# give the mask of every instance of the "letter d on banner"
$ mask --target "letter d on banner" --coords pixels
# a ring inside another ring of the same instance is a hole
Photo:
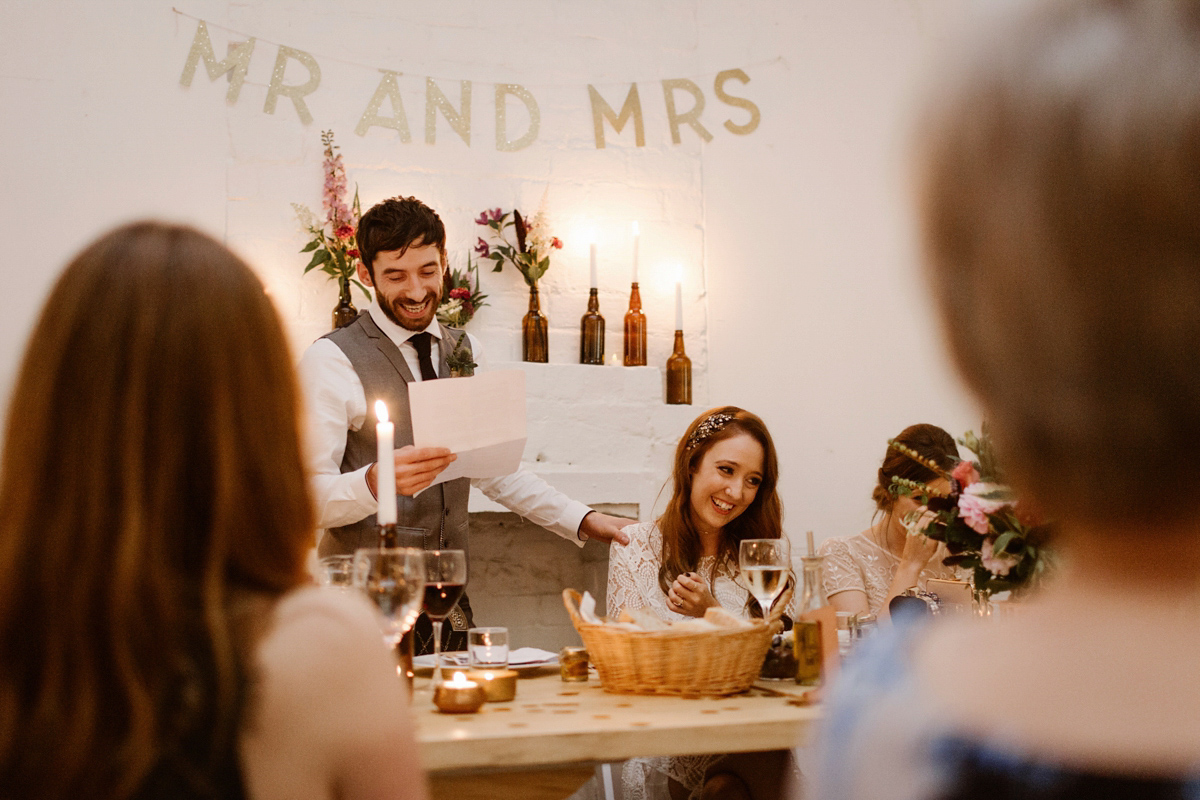
[[[540,127],[540,112],[537,102],[530,92],[521,85],[513,84],[495,84],[496,150],[504,152],[510,152],[522,149],[536,141]],[[530,119],[529,128],[519,139],[509,141],[507,129],[507,99],[509,95],[515,96],[525,104]]]

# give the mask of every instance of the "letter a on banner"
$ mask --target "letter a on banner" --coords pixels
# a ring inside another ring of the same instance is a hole
[[[411,136],[399,88],[396,79],[401,73],[381,69],[383,76],[373,95],[355,128],[355,133],[360,136],[365,136],[369,128],[375,126],[388,128],[397,131],[402,142],[407,144],[411,142]],[[389,99],[394,113],[392,117],[381,116],[379,112],[384,101]]]
[[[255,44],[255,38],[231,46],[226,58],[220,61],[216,59],[205,22],[200,19],[191,49],[180,78],[181,86],[190,87],[198,64],[203,60],[210,81],[214,81],[222,75],[229,74],[229,86],[225,98],[230,105],[236,103],[248,69]]]
[[[319,66],[314,57],[309,53],[280,45],[264,105],[264,113],[274,114],[279,97],[286,96],[291,99],[302,123],[310,125],[313,119],[303,98],[315,91],[320,86],[321,74]],[[305,83],[297,85],[285,85],[283,81],[288,59],[294,59],[306,67],[309,73],[309,78]]]
[[[592,110],[596,148],[601,149],[606,147],[604,124],[605,119],[612,125],[615,133],[620,134],[632,115],[634,125],[636,146],[641,147],[645,145],[644,124],[638,89],[635,81],[631,86],[619,115],[611,108],[597,90],[589,83],[588,88]]]

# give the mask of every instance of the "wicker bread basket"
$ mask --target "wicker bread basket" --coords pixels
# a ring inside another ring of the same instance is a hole
[[[597,670],[604,689],[609,692],[629,694],[657,694],[690,697],[730,695],[747,690],[758,677],[771,639],[772,624],[787,603],[786,596],[775,604],[776,611],[768,622],[758,621],[748,627],[699,632],[693,631],[632,631],[608,625],[585,623],[578,613],[581,594],[571,588],[563,591],[564,604]]]

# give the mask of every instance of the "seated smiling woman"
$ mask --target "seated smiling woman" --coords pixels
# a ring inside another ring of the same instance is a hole
[[[631,543],[610,550],[607,611],[614,618],[623,610],[648,609],[666,622],[703,616],[708,607],[719,606],[742,617],[762,614],[738,578],[738,554],[741,540],[782,537],[782,503],[777,493],[778,467],[775,448],[767,428],[757,415],[729,405],[704,413],[690,425],[676,448],[673,473],[673,492],[661,518],[625,528]],[[630,760],[622,771],[626,799],[686,797],[774,798],[787,761],[786,754],[754,753],[723,757],[719,755]]]

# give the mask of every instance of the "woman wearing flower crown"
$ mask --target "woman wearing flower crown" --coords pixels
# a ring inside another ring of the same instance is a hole
[[[957,446],[953,437],[939,426],[919,424],[907,427],[893,441],[940,470],[936,471],[890,446],[877,474],[877,482],[872,494],[877,510],[871,526],[857,535],[828,539],[820,545],[819,554],[825,557],[823,566],[824,585],[831,604],[839,611],[887,616],[890,601],[914,585],[923,588],[929,578],[956,579],[954,570],[942,565],[941,560],[946,555],[944,546],[918,532],[914,524],[923,510],[915,498],[896,493],[893,479],[915,482],[936,491],[948,488],[948,482],[939,474],[951,471],[959,460]]]
[[[692,422],[677,446],[674,462],[672,495],[660,519],[625,528],[631,543],[610,550],[607,610],[614,619],[623,610],[646,609],[667,622],[703,616],[708,607],[719,606],[739,616],[761,615],[747,588],[738,582],[738,552],[742,539],[782,537],[782,503],[776,491],[778,468],[775,446],[761,418],[742,409],[728,405],[708,411]],[[624,798],[631,799],[697,796],[703,788],[705,797],[758,797],[756,782],[777,786],[787,759],[770,754],[746,754],[735,757],[703,756],[630,760],[623,769]]]

